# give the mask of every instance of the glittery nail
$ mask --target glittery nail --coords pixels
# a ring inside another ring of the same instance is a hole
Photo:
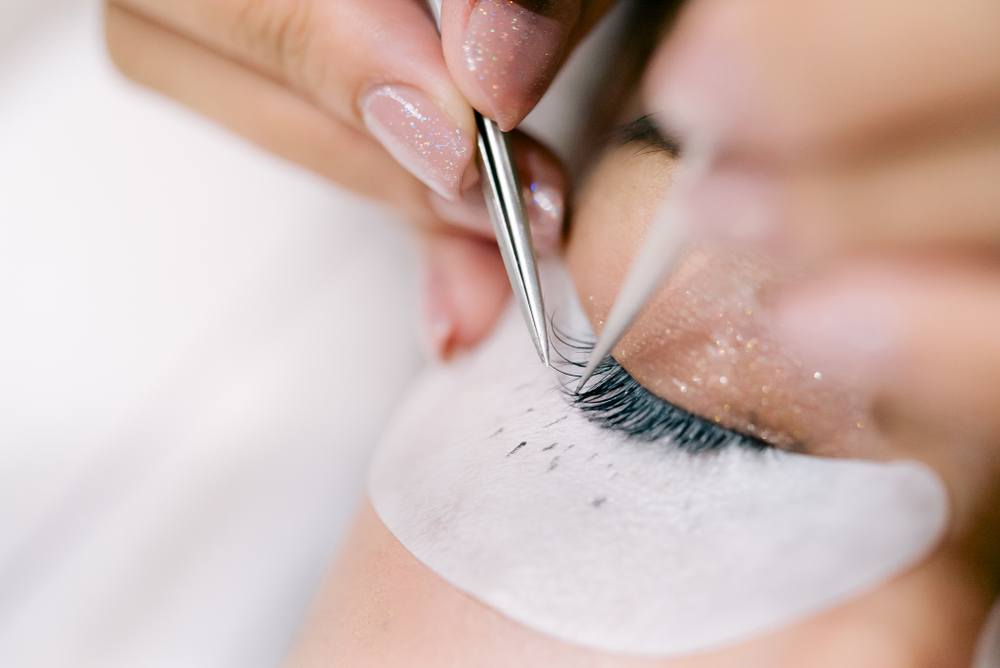
[[[577,15],[579,2],[530,2],[510,0],[478,0],[469,18],[463,44],[463,54],[466,67],[475,78],[485,98],[487,109],[481,109],[505,130],[513,129],[542,96],[558,69]]]
[[[473,155],[472,141],[427,95],[412,87],[401,85],[382,85],[368,92],[362,100],[361,106],[364,122],[372,134],[396,160],[442,197],[451,199],[457,196]]]

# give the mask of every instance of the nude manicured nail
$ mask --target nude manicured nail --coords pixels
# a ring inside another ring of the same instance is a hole
[[[365,124],[372,134],[396,160],[442,197],[449,198],[457,197],[474,154],[471,138],[424,93],[412,87],[401,85],[384,85],[369,91],[362,100],[361,107]]]
[[[535,248],[540,252],[552,252],[560,247],[562,239],[562,234],[565,212],[565,203],[563,191],[557,187],[541,182],[533,182],[526,188],[525,199],[531,224],[532,235]]]
[[[505,130],[514,128],[538,101],[557,72],[575,20],[576,4],[549,0],[477,0],[469,18],[462,47],[465,65],[477,81],[486,100],[487,108],[482,110]]]

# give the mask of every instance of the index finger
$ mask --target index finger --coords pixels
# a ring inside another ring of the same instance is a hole
[[[471,109],[449,76],[441,54],[440,40],[425,6],[417,0],[348,0],[333,2],[320,0],[109,0],[108,5],[143,17],[281,83],[329,113],[335,119],[378,140],[397,161],[440,195],[456,199],[464,186],[475,177],[474,152],[475,123]]]

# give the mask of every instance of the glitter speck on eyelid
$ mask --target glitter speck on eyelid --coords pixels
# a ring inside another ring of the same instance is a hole
[[[720,376],[718,380],[719,384],[722,385],[726,385],[728,384],[729,380],[726,376]]]
[[[813,374],[813,378],[816,380],[822,380],[823,378],[823,374],[818,371]]]

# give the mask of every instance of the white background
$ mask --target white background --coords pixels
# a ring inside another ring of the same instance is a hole
[[[99,0],[0,0],[0,666],[272,666],[281,661],[362,494],[369,454],[406,385],[422,364],[417,335],[418,263],[409,233],[389,214],[273,158],[171,103],[126,82],[113,70],[104,52]],[[582,59],[578,57],[531,119],[557,149],[571,147],[582,116],[567,116],[567,103],[593,82],[601,49],[615,30],[610,25]]]
[[[420,359],[415,333],[415,262],[405,232],[380,211],[289,165],[278,162],[169,103],[123,82],[103,54],[97,2],[0,2],[0,666],[271,666],[279,662],[362,491],[368,452]]]

